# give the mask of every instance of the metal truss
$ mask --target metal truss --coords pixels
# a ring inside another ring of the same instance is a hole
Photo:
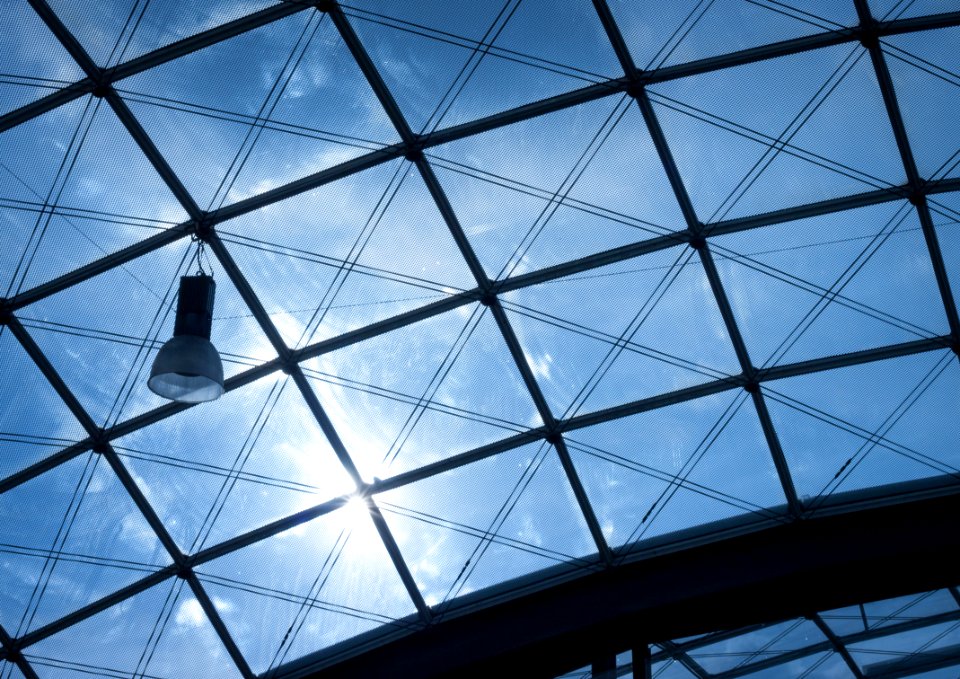
[[[88,94],[104,99],[189,216],[187,221],[0,302],[0,323],[6,325],[86,432],[86,439],[0,481],[0,492],[6,492],[90,450],[103,456],[170,556],[172,564],[62,618],[14,640],[0,628],[0,657],[16,663],[28,679],[36,676],[21,650],[166,580],[179,577],[185,580],[244,678],[254,675],[194,571],[195,567],[341,508],[349,497],[338,497],[190,555],[182,553],[110,442],[186,410],[189,406],[170,404],[103,429],[88,414],[17,317],[21,309],[188,236],[206,241],[279,357],[226,380],[229,392],[279,370],[288,374],[366,502],[375,527],[418,614],[405,631],[448,625],[424,600],[376,503],[377,495],[539,440],[549,443],[557,455],[598,552],[588,571],[609,573],[619,570],[566,447],[564,433],[729,390],[744,389],[750,394],[783,489],[787,505],[776,512],[776,523],[788,525],[807,521],[764,399],[764,382],[929,351],[959,350],[960,322],[927,201],[928,195],[960,190],[960,179],[928,181],[919,175],[879,41],[884,36],[960,25],[960,11],[879,23],[871,15],[865,0],[855,0],[860,25],[648,71],[638,70],[605,0],[592,1],[625,76],[423,135],[415,134],[337,2],[281,3],[166,46],[111,68],[100,68],[44,0],[28,2],[84,72],[86,78],[0,117],[0,133]],[[301,11],[325,11],[329,16],[402,141],[219,209],[203,211],[113,86],[118,81]],[[860,42],[869,52],[907,177],[907,184],[799,206],[755,216],[704,224],[695,212],[646,90],[647,85],[839,44]],[[527,273],[495,280],[487,276],[433,170],[429,150],[442,144],[624,92],[634,97],[687,225],[683,232],[659,236]],[[474,279],[475,288],[300,349],[288,347],[217,230],[220,223],[401,157],[417,169]],[[917,210],[950,330],[950,335],[763,369],[753,364],[712,258],[710,238],[846,209],[908,199]],[[502,294],[677,246],[696,249],[739,362],[740,374],[563,420],[551,412],[499,298]],[[476,302],[488,307],[544,425],[384,480],[365,482],[301,368],[301,362]],[[654,654],[653,661],[668,653],[698,673],[688,654],[702,639]],[[684,544],[715,540],[720,533],[705,533]],[[934,492],[958,493],[958,487],[946,483]],[[827,645],[843,653],[838,640],[828,634]],[[627,564],[648,556],[640,553]]]
[[[843,658],[852,646],[891,635],[960,621],[960,608],[892,620],[848,634],[824,634],[825,638],[794,649],[763,654],[728,671],[710,672],[695,658],[703,648],[789,620],[807,619],[819,626],[820,611],[943,588],[956,577],[948,556],[958,543],[957,534],[944,535],[960,496],[953,496],[794,522],[600,571],[454,619],[425,635],[403,638],[303,676],[319,679],[359,676],[412,675],[431,677],[484,677],[508,675],[513,667],[533,668],[529,676],[552,677],[632,648],[636,660],[650,643],[660,647],[649,654],[652,664],[673,659],[701,679],[735,679],[820,654],[836,652]],[[908,664],[946,659],[922,654]],[[626,665],[617,668],[620,675],[632,668]],[[684,641],[663,641],[699,635]]]

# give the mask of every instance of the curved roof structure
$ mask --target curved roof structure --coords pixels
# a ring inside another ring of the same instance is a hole
[[[922,0],[686,0],[682,2],[491,0],[480,2],[108,0],[4,0],[0,10],[0,299],[0,677],[300,676],[528,595],[742,536],[956,494],[960,477],[960,320],[954,292],[960,278],[960,130],[956,125],[960,5]],[[212,339],[224,359],[227,394],[196,407],[164,402],[145,386],[152,359],[172,331],[178,279],[200,268],[218,283]],[[682,644],[655,648],[655,659],[682,658]]]

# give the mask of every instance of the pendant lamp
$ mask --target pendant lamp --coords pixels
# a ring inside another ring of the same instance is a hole
[[[173,337],[162,346],[154,361],[148,385],[153,392],[165,398],[178,402],[193,404],[218,399],[224,392],[223,369],[221,359],[210,339],[216,285],[212,277],[202,272],[196,275],[181,276]]]

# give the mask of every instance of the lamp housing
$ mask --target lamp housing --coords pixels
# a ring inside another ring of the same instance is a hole
[[[211,276],[204,274],[181,277],[180,282],[173,337],[163,345],[155,358],[147,386],[156,394],[174,401],[193,404],[218,399],[224,392],[222,361],[215,347],[210,341],[216,284]]]

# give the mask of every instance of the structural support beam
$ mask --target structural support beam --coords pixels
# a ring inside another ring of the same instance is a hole
[[[867,0],[853,0],[860,20],[861,39],[869,52],[888,116],[911,190],[912,200],[917,210],[924,236],[951,332],[956,341],[960,341],[960,317],[948,278],[942,253],[930,211],[923,192],[925,181],[920,176],[897,99],[893,82],[879,41],[883,25],[873,19]]]
[[[673,658],[687,669],[691,674],[699,679],[708,679],[711,675],[698,663],[689,656],[686,652],[671,641],[661,641],[660,644]]]
[[[652,665],[650,648],[648,644],[642,644],[632,647],[632,658],[631,667],[633,679],[653,679],[652,674]]]
[[[741,537],[592,574],[513,601],[434,625],[428,633],[417,633],[333,666],[315,670],[314,679],[364,676],[481,677],[509,675],[511,667],[537,667],[533,676],[552,677],[592,662],[598,649],[626,649],[639,643],[699,634],[717,629],[799,617],[812,608],[822,610],[948,586],[956,581],[952,556],[960,547],[960,535],[952,526],[960,506],[960,496],[944,498],[782,525]]]
[[[698,218],[679,171],[674,158],[645,89],[636,86],[630,92],[637,102],[656,150],[687,225],[687,233],[690,246],[696,249],[742,371],[746,389],[750,392],[759,419],[792,517],[797,518],[801,516],[801,507],[788,465],[756,378],[756,371],[753,365],[704,235],[705,228]],[[640,79],[618,27],[613,21],[605,0],[595,0],[594,4],[612,44],[628,76],[634,80]]]
[[[255,679],[255,675],[229,632],[213,602],[197,578],[196,574],[188,568],[185,573],[185,577],[194,595],[231,658],[235,663],[244,679]]]
[[[8,303],[11,310],[17,310],[32,304],[119,266],[164,247],[189,235],[194,229],[191,221],[163,230],[163,231],[60,276],[21,293],[10,299]]]
[[[824,621],[818,614],[814,614],[810,618],[822,633],[826,636],[833,648],[842,658],[855,679],[863,679],[863,674],[844,644],[828,625]]]
[[[18,650],[13,640],[2,626],[0,626],[0,656],[0,660],[4,660],[15,664],[20,670],[26,679],[38,679],[38,676],[29,663]]]
[[[617,658],[616,653],[612,651],[602,653],[591,662],[591,675],[592,679],[616,679],[617,675]]]

